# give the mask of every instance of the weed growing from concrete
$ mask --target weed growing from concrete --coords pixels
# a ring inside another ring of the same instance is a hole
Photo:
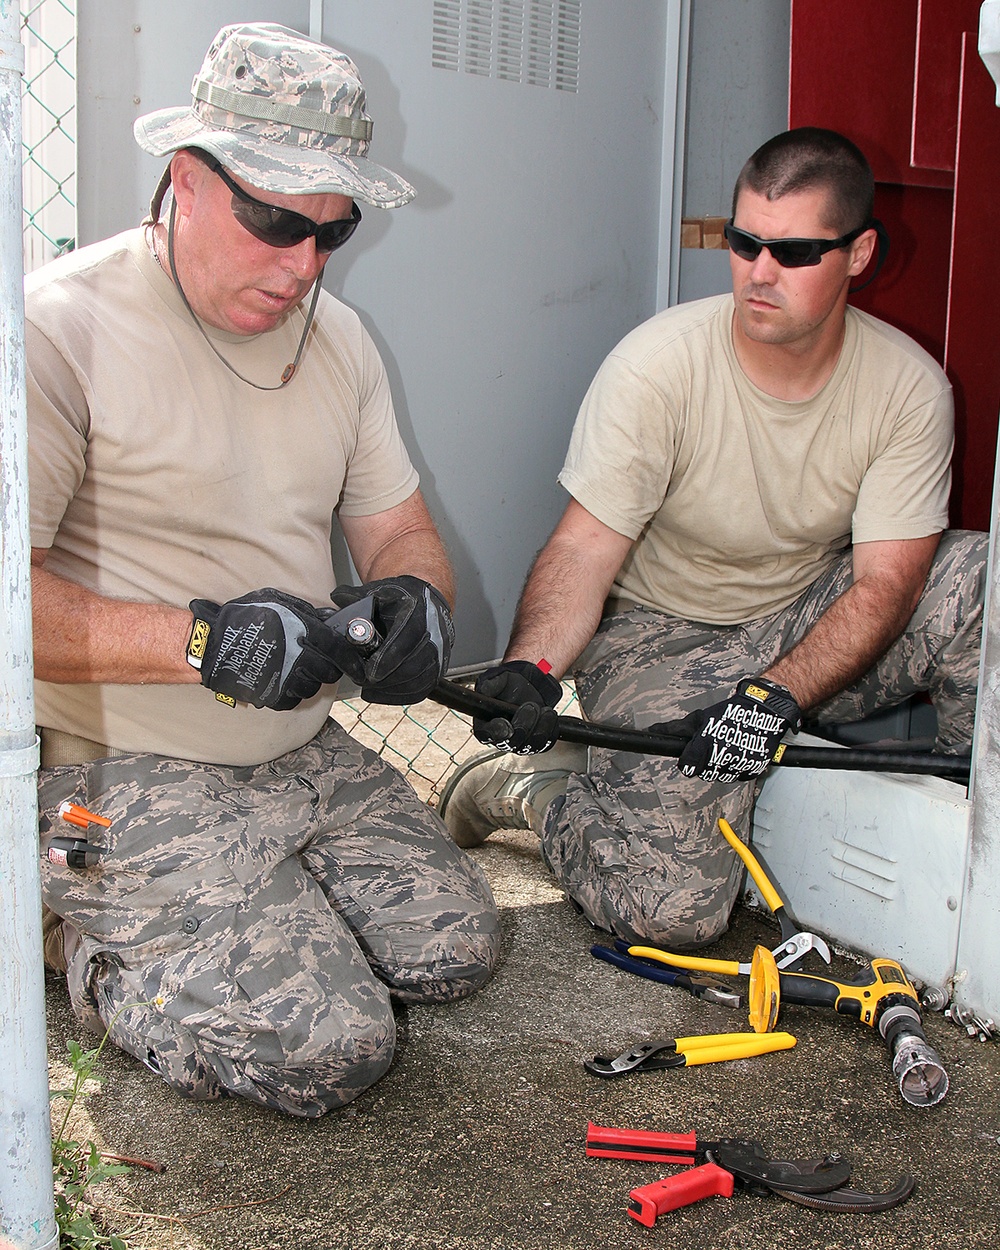
[[[58,1229],[60,1250],[128,1250],[125,1241],[113,1234],[103,1232],[96,1222],[92,1190],[103,1182],[131,1171],[130,1165],[107,1160],[92,1140],[80,1141],[67,1137],[68,1124],[74,1107],[83,1096],[87,1082],[102,1080],[94,1071],[110,1035],[113,1019],[97,1046],[87,1051],[76,1040],[68,1040],[67,1047],[72,1080],[68,1088],[50,1090],[50,1098],[66,1100],[66,1109],[58,1128],[53,1134],[52,1152],[55,1216]],[[114,1018],[130,1007],[150,1005],[143,1003],[130,1003],[123,1006]]]

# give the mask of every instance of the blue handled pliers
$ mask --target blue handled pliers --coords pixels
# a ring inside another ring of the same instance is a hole
[[[633,943],[615,938],[613,947],[596,944],[591,947],[591,954],[623,970],[645,978],[684,989],[696,997],[738,1008],[744,1004],[743,995],[732,983],[710,974],[670,968],[656,961],[628,954]]]

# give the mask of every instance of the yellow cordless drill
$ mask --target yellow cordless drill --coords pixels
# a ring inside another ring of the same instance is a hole
[[[802,973],[779,972],[780,994],[782,1003],[831,1008],[841,1014],[855,1018],[879,1032],[890,1052],[893,1072],[904,1100],[915,1106],[931,1106],[943,1099],[948,1087],[948,1076],[937,1053],[930,1046],[923,1031],[917,994],[901,966],[891,959],[876,958],[867,963],[858,976],[848,982],[838,982],[831,978]]]

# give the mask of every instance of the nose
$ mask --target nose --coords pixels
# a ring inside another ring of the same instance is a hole
[[[281,249],[281,264],[284,269],[303,282],[311,284],[323,269],[329,254],[322,254],[317,251],[315,237],[310,237],[291,247]]]
[[[762,247],[758,255],[750,264],[749,278],[752,282],[763,285],[770,285],[774,283],[780,270],[780,266],[766,247]]]

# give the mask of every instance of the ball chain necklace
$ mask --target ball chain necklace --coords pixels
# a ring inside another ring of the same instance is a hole
[[[313,285],[313,291],[305,323],[294,359],[285,368],[277,385],[268,386],[256,383],[239,372],[216,348],[190,303],[184,290],[177,272],[174,248],[174,232],[176,209],[176,201],[171,199],[167,239],[167,253],[171,276],[184,305],[202,336],[212,351],[228,370],[246,384],[263,391],[274,391],[282,389],[291,381],[297,370],[313,320],[320,292],[322,274],[318,275]],[[153,217],[152,231],[150,241],[153,257],[159,267],[163,268],[158,252],[155,232],[158,218],[158,212]],[[161,194],[153,198],[158,211],[159,204],[155,202],[163,199]]]

